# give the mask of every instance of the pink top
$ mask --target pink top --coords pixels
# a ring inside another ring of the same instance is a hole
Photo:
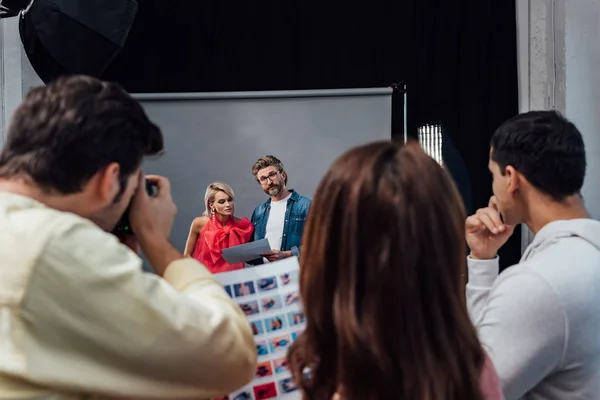
[[[480,380],[480,384],[481,390],[485,400],[502,400],[504,399],[500,385],[499,379],[497,375],[496,371],[491,361],[486,354],[484,365],[482,369]]]
[[[480,378],[480,388],[483,396],[485,400],[504,400],[500,385],[498,376],[492,363],[488,356],[486,355]],[[344,400],[339,393],[335,393],[331,400]]]
[[[201,232],[193,250],[192,257],[204,264],[211,273],[215,274],[244,268],[244,263],[234,264],[229,264],[223,259],[222,254],[223,249],[243,244],[248,242],[253,231],[253,226],[249,220],[245,217],[237,221],[232,217],[228,219],[224,226],[220,221],[213,216],[204,227]]]

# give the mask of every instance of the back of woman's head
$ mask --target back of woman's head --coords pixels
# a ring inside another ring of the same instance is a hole
[[[444,170],[417,145],[402,146],[391,142],[377,142],[352,149],[336,160],[324,177],[316,191],[304,235],[300,275],[300,289],[307,318],[307,329],[290,350],[290,364],[296,380],[309,399],[329,400],[336,391],[342,390],[344,400],[393,399],[429,400],[448,399],[480,399],[479,376],[484,357],[474,329],[469,320],[464,297],[465,248],[464,227],[465,212],[456,189]],[[311,374],[302,374],[306,367],[310,368]]]

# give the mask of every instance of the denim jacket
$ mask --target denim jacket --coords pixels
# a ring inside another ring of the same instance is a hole
[[[280,250],[285,251],[291,250],[293,256],[299,256],[302,236],[308,212],[312,202],[309,198],[299,195],[295,190],[290,190],[291,195],[287,202],[281,248]],[[251,221],[254,227],[254,231],[251,240],[259,240],[265,238],[267,223],[270,211],[271,199],[269,199],[257,206],[252,214]]]

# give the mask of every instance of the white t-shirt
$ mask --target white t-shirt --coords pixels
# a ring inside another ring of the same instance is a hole
[[[279,201],[271,201],[270,210],[266,228],[266,232],[265,236],[268,240],[272,250],[280,250],[281,248],[284,225],[288,199],[291,197],[291,193],[286,197]],[[265,258],[264,262],[268,262]]]

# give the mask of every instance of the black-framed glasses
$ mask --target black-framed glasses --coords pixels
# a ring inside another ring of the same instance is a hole
[[[267,183],[267,180],[270,180],[272,183],[277,176],[279,172],[280,171],[271,171],[267,176],[263,176],[258,179],[258,180],[261,185]]]

